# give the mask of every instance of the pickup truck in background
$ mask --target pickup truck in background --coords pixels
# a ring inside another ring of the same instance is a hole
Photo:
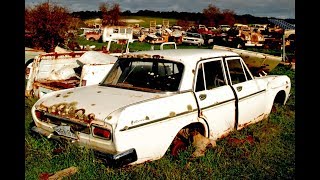
[[[99,84],[61,90],[52,92],[41,97],[34,105],[31,110],[34,123],[31,130],[51,139],[65,139],[75,144],[91,148],[108,163],[120,166],[125,165],[132,165],[159,159],[169,150],[171,155],[175,156],[191,144],[195,149],[192,155],[196,157],[203,156],[207,147],[216,145],[215,141],[226,136],[232,131],[239,130],[251,124],[267,119],[275,103],[285,105],[290,95],[291,81],[287,75],[270,75],[254,76],[250,71],[245,62],[239,54],[227,50],[209,49],[167,49],[135,52],[124,54],[119,57],[106,76]]]

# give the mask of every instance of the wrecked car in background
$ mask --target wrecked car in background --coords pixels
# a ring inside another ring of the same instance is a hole
[[[254,76],[262,76],[267,74],[275,68],[282,61],[282,57],[269,54],[252,51],[242,49],[234,48],[223,46],[213,45],[213,49],[230,51],[239,54],[246,64]]]
[[[32,62],[33,62],[35,57],[41,54],[47,53],[42,50],[38,50],[33,48],[27,47],[25,47],[25,79],[28,79],[29,78],[30,70],[31,70]]]
[[[131,53],[120,56],[108,74],[99,84],[56,91],[45,95],[36,102],[32,108],[32,116],[35,124],[32,128],[33,131],[52,139],[67,139],[75,144],[91,148],[105,159],[107,163],[119,165],[132,165],[159,159],[169,150],[174,156],[190,145],[197,147],[192,155],[196,157],[203,156],[206,148],[215,145],[216,140],[224,137],[233,131],[242,129],[250,124],[258,122],[268,117],[274,104],[278,103],[284,106],[288,99],[291,86],[290,78],[285,75],[275,75],[253,76],[240,55],[231,51],[212,49],[169,49],[165,50],[142,51]]]
[[[98,84],[105,76],[112,66],[117,59],[117,57],[102,52],[94,51],[74,51],[70,52],[65,52],[57,53],[57,52],[41,54],[35,57],[35,58],[31,65],[28,79],[25,91],[25,95],[28,97],[41,97],[45,94],[54,91],[88,85],[94,84]]]
[[[25,96],[30,97],[40,97],[44,94],[54,91],[99,83],[111,68],[118,56],[129,52],[129,45],[130,41],[127,39],[118,39],[114,38],[109,40],[106,47],[103,47],[102,51],[98,51],[90,50],[90,47],[86,47],[87,50],[75,51],[68,50],[57,46],[54,52],[41,54],[35,57],[35,60],[28,67],[29,71],[27,84],[25,91]],[[121,48],[116,48],[116,44],[122,45]]]

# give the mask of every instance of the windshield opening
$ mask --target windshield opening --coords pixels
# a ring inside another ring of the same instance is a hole
[[[170,61],[159,59],[152,59],[146,58],[142,59],[138,58],[120,58],[114,65],[101,85],[131,89],[151,92],[172,91],[178,91],[181,79],[182,74],[184,67],[182,63]]]

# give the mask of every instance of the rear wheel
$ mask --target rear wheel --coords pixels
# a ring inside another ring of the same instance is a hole
[[[179,153],[180,153],[187,150],[190,145],[191,145],[193,140],[193,136],[197,133],[194,132],[204,133],[204,129],[201,124],[195,123],[193,124],[191,124],[185,127],[179,131],[171,144],[170,148],[171,152],[171,155],[175,157],[179,155]]]
[[[188,144],[183,141],[179,138],[176,137],[173,142],[171,148],[171,155],[175,157],[179,155],[179,153],[187,149]]]

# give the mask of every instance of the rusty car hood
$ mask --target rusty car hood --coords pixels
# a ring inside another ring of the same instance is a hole
[[[233,48],[222,46],[214,45],[213,49],[227,50],[228,51],[234,52],[240,55],[247,65],[250,70],[254,75],[258,75],[260,73],[259,72],[263,71],[267,73],[271,72],[282,60],[282,57],[264,53],[246,50],[243,49]]]
[[[85,115],[94,114],[96,120],[103,120],[111,113],[119,109],[138,102],[154,98],[158,98],[166,95],[159,93],[153,93],[140,91],[136,91],[125,89],[110,87],[95,85],[91,85],[89,86],[81,87],[52,92],[44,96],[35,104],[36,108],[43,107],[50,113],[50,110],[62,108],[59,109],[62,111],[57,113],[61,116],[67,114],[65,109],[81,109],[85,111]]]

